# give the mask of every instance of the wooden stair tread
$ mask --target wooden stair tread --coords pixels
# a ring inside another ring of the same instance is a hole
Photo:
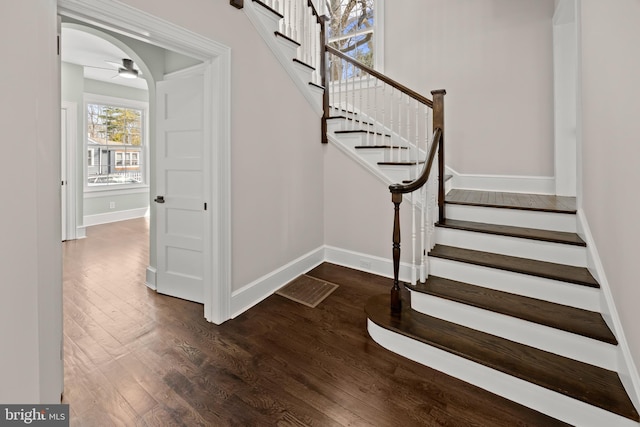
[[[547,352],[453,323],[419,313],[411,309],[407,301],[403,301],[403,308],[400,316],[394,316],[390,314],[388,294],[370,298],[365,307],[368,318],[379,326],[504,373],[554,391],[633,420],[639,421],[640,417],[628,396],[618,376],[615,372]]]
[[[586,268],[553,263],[530,259],[473,250],[441,245],[437,245],[429,252],[429,256],[453,260],[503,270],[551,279],[595,288],[599,288],[599,284],[593,277]]]
[[[377,162],[378,165],[391,166],[413,166],[417,164],[423,164],[426,162],[422,161],[417,161],[419,162],[411,161],[400,161],[396,162],[390,161],[384,161],[382,162]]]
[[[387,134],[381,134],[383,133],[368,130],[360,129],[356,129],[354,130],[338,130],[333,133],[337,134],[341,134],[358,133],[373,134],[387,137],[391,137],[391,135]]]
[[[575,197],[569,197],[550,195],[530,194],[468,190],[454,189],[448,192],[445,198],[446,203],[453,204],[514,209],[561,213],[576,214],[576,202]]]
[[[575,233],[545,230],[493,224],[480,223],[468,221],[447,219],[444,223],[436,223],[436,226],[446,228],[486,233],[490,234],[515,237],[557,243],[586,247],[586,243]]]
[[[342,115],[338,115],[340,116],[332,116],[327,118],[327,120],[344,120],[351,121],[365,125],[370,126],[374,126],[374,124],[350,117],[349,117]]]
[[[403,146],[399,146],[379,145],[362,145],[360,146],[355,146],[354,149],[404,149],[408,149],[408,147]]]
[[[253,0],[254,3],[261,6],[266,9],[270,11],[272,13],[278,16],[280,19],[284,18],[284,15],[283,15],[277,11],[266,4],[259,0]],[[293,41],[296,43],[298,42]]]
[[[617,340],[599,313],[505,292],[482,287],[435,276],[429,276],[426,282],[407,286],[412,290],[465,304],[561,330],[614,345],[617,345]]]

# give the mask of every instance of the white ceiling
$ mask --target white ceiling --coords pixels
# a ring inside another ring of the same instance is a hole
[[[121,85],[147,90],[147,84],[144,78],[129,79],[118,76],[117,66],[107,63],[110,62],[121,64],[123,58],[130,58],[127,54],[117,47],[109,42],[95,35],[79,30],[62,27],[61,57],[62,61],[84,66],[84,77],[90,79],[98,80]],[[139,70],[138,66],[134,67]]]

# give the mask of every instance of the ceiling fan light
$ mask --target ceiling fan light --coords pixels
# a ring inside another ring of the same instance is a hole
[[[120,68],[118,71],[118,76],[126,78],[133,79],[138,77],[138,71],[134,69],[130,69]]]

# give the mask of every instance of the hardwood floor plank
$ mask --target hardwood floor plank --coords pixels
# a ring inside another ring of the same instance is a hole
[[[312,309],[273,294],[241,316],[217,326],[205,321],[201,305],[155,293],[143,284],[148,260],[148,224],[144,219],[87,228],[88,239],[64,243],[65,402],[70,404],[73,425],[208,426],[252,426],[279,425],[306,426],[428,426],[463,425],[521,426],[560,425],[548,417],[387,351],[368,338],[364,308],[368,297],[390,290],[392,280],[325,263],[308,273],[340,286],[317,307]]]

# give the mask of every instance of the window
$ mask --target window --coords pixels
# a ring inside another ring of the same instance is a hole
[[[99,99],[86,102],[87,158],[86,184],[91,188],[119,185],[145,184],[145,140],[144,123],[146,111],[146,105],[133,105],[142,103],[136,103],[125,100],[105,99]]]
[[[331,18],[328,28],[329,45],[370,67],[381,70],[382,66],[381,31],[381,12],[383,8],[382,0],[327,0],[327,4],[331,11]]]

